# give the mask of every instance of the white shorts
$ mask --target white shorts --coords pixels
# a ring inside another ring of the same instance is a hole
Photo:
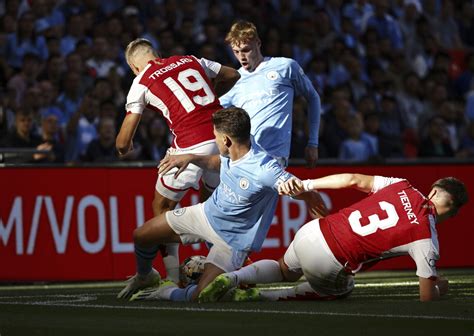
[[[353,276],[347,273],[344,268],[334,256],[327,244],[320,229],[319,220],[315,219],[300,228],[296,234],[294,239],[288,248],[284,256],[284,262],[291,271],[302,271],[308,281],[313,289],[320,294],[333,295],[344,295],[352,291],[354,285]]]
[[[177,209],[165,213],[166,218],[169,225],[174,232],[179,235],[183,244],[189,244],[201,242],[210,242],[212,245],[206,258],[206,262],[212,263],[226,272],[230,272],[239,269],[243,264],[247,257],[248,253],[244,251],[239,251],[232,248],[217,234],[209,223],[204,212],[204,205],[201,203],[191,206]]]
[[[158,175],[158,176],[155,188],[158,193],[171,200],[180,201],[184,196],[189,188],[193,188],[197,190],[199,187],[199,182],[202,177],[204,186],[211,191],[217,187],[220,181],[218,171],[211,171],[205,170],[193,164],[189,164],[187,168],[176,178],[173,176],[178,169],[174,168],[164,175]],[[179,149],[173,148],[169,148],[167,154],[170,155],[189,154],[204,155],[212,155],[219,154],[219,152],[215,141],[210,141],[191,147]]]

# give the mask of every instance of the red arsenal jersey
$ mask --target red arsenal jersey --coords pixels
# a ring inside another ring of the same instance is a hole
[[[381,188],[362,200],[327,217],[320,220],[320,226],[324,236],[335,257],[342,262],[346,261],[348,266],[353,270],[357,270],[364,263],[404,254],[410,254],[417,264],[421,276],[429,277],[435,275],[434,264],[437,258],[438,246],[436,231],[434,227],[435,220],[433,207],[427,198],[405,180],[384,178],[378,175],[374,181],[374,188],[377,180]],[[394,183],[384,187],[390,179]]]
[[[141,113],[145,107],[161,113],[166,118],[168,125],[174,136],[173,147],[184,148],[191,147],[200,143],[214,139],[211,117],[212,113],[222,108],[209,78],[215,78],[220,69],[221,64],[203,59],[198,59],[193,56],[173,56],[169,58],[151,60],[147,66],[135,79],[127,97],[126,110],[132,113]]]

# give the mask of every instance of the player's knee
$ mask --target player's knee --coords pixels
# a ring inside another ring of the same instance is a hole
[[[283,281],[288,282],[295,282],[299,280],[301,278],[302,274],[303,273],[291,271],[285,263],[282,257],[278,262],[279,262],[280,268],[281,274],[282,272]]]
[[[155,246],[157,243],[153,241],[152,237],[147,227],[146,222],[145,224],[139,227],[134,230],[133,235],[134,244],[137,246],[144,248]]]
[[[134,244],[138,246],[143,246],[144,244],[144,238],[145,236],[143,232],[143,225],[142,227],[136,228],[133,233],[133,236]]]

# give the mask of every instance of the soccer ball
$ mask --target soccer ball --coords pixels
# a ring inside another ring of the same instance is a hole
[[[181,263],[180,268],[180,285],[184,287],[190,284],[196,284],[199,280],[204,271],[204,267],[206,259],[206,257],[201,255],[195,255],[187,258]]]

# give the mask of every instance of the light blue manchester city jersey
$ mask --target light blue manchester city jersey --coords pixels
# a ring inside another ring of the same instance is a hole
[[[308,112],[310,137],[308,143],[314,145],[318,144],[319,125],[321,105],[319,96],[300,66],[292,59],[280,57],[266,58],[253,72],[249,72],[242,68],[238,70],[241,77],[231,90],[220,98],[221,105],[225,107],[235,106],[245,109],[251,118],[251,132],[257,144],[274,157],[288,158],[290,153],[293,104],[294,95],[303,95],[308,103]]]
[[[263,151],[254,146],[245,156],[238,160],[232,162],[229,158],[221,156],[220,179],[220,184],[209,199],[204,204],[204,211],[211,225],[218,235],[232,247],[238,250],[247,251],[256,251],[260,250],[273,218],[278,198],[277,188],[280,183],[289,179],[292,175],[282,169],[276,161]]]

